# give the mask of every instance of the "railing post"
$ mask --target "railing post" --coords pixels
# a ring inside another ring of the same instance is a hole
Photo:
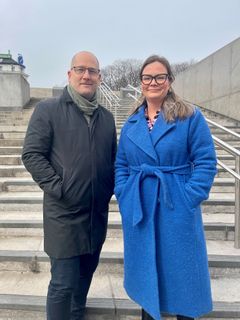
[[[235,179],[235,239],[234,244],[235,248],[240,248],[240,181],[239,179]],[[235,170],[239,175],[240,173],[240,156],[238,155],[236,155],[235,166]]]

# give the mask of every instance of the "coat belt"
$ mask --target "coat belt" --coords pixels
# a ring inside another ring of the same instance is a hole
[[[185,165],[175,166],[152,166],[147,164],[143,164],[139,166],[130,166],[129,171],[130,175],[136,174],[136,179],[134,182],[134,186],[132,186],[134,191],[133,212],[133,226],[135,226],[141,222],[143,218],[143,213],[141,195],[141,183],[143,179],[147,176],[152,176],[158,178],[158,182],[161,186],[163,191],[163,201],[170,209],[174,208],[165,175],[166,173],[183,174],[189,174],[193,169],[193,165],[190,163]],[[152,191],[158,193],[158,184],[156,184],[156,189]],[[155,198],[160,202],[159,196]]]

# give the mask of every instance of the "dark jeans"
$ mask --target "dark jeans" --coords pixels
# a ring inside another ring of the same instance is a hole
[[[87,297],[93,274],[97,267],[99,260],[100,250],[92,254],[87,254],[65,259],[50,258],[51,266],[51,280],[49,284],[47,298],[47,320],[80,320],[84,319],[85,308]]]
[[[142,310],[142,320],[154,320],[146,311]],[[194,318],[187,317],[183,316],[177,315],[177,320],[194,320]]]

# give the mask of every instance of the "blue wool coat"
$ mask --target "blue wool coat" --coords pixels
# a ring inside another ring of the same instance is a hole
[[[161,112],[151,132],[149,132],[144,114],[144,105],[137,113],[129,117],[122,130],[116,159],[115,192],[119,205],[122,218],[124,241],[124,286],[129,296],[140,305],[155,319],[161,319],[160,313],[164,312],[192,317],[198,317],[212,310],[212,304],[206,247],[200,205],[203,200],[207,199],[216,171],[216,157],[213,142],[207,123],[199,110],[195,109],[193,115],[183,120],[178,119],[170,123],[166,122]]]

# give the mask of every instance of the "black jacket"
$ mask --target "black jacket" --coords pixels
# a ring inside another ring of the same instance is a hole
[[[36,107],[30,120],[23,148],[22,160],[26,168],[44,192],[43,212],[44,216],[44,249],[49,256],[57,258],[65,258],[93,252],[101,247],[106,237],[108,214],[108,205],[113,192],[114,178],[114,164],[116,149],[116,132],[114,120],[112,114],[100,105],[94,113],[89,125],[80,109],[74,104],[65,87],[63,94],[58,98],[53,98],[40,102]]]

